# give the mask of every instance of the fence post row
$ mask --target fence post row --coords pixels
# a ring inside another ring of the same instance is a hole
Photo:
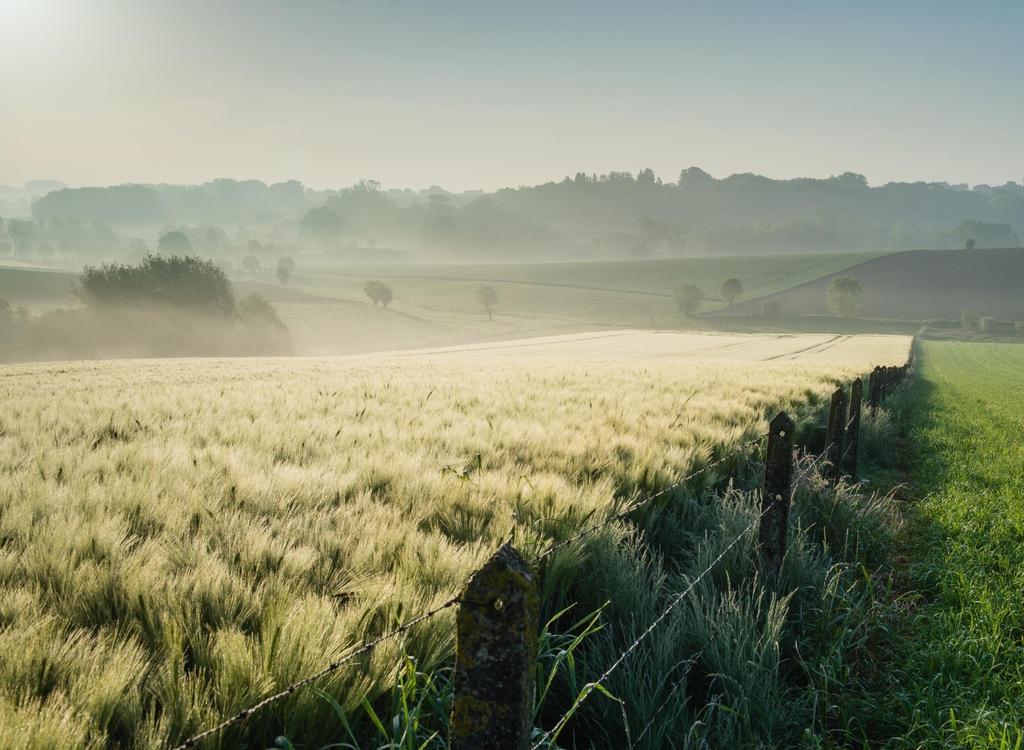
[[[828,419],[825,449],[828,463],[825,467],[825,473],[829,478],[837,479],[841,472],[841,460],[844,454],[845,432],[847,417],[847,400],[845,392],[842,387],[838,387],[832,395]]]
[[[846,445],[843,464],[844,473],[856,480],[859,445],[859,431],[863,385],[862,379],[858,377],[852,384],[850,397],[849,414],[846,430]]]
[[[539,594],[536,576],[522,556],[512,546],[505,544],[471,577],[461,598],[456,619],[456,656],[453,703],[450,728],[450,747],[454,750],[524,750],[529,742],[533,721],[534,695],[534,666],[537,656]]]
[[[778,578],[786,549],[793,462],[793,439],[794,423],[785,412],[780,412],[770,423],[766,453],[760,524],[758,540],[763,560],[771,576]]]
[[[517,550],[506,543],[470,578],[458,604],[453,707],[451,712],[450,747],[454,750],[527,750],[533,723],[534,669],[537,653],[539,594],[537,576]],[[757,548],[769,576],[777,581],[786,552],[793,472],[794,421],[782,411],[769,423]],[[824,468],[830,478],[837,479],[844,471],[855,478],[864,381],[857,379],[853,382],[848,409],[846,393],[841,386],[832,394],[824,448],[829,464]],[[895,367],[875,367],[869,377],[867,403],[873,410],[906,376],[909,366]]]

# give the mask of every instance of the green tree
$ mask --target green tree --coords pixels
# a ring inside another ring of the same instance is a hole
[[[964,220],[958,225],[953,234],[954,238],[966,249],[973,249],[978,246],[985,248],[1011,248],[1020,246],[1020,239],[1010,224],[1006,223],[992,223],[970,220]]]
[[[209,314],[228,316],[235,312],[235,302],[230,282],[223,270],[211,261],[191,256],[184,257],[176,256],[148,255],[137,266],[113,263],[97,267],[87,266],[81,274],[77,294],[86,304],[95,306],[161,304]]]
[[[281,285],[287,285],[290,281],[296,265],[293,259],[289,257],[283,257],[279,259],[275,274],[278,280]]]
[[[326,240],[337,237],[345,223],[344,219],[334,210],[326,206],[321,206],[310,210],[304,215],[300,223],[304,230],[321,239]]]
[[[255,327],[263,327],[286,330],[285,326],[281,320],[272,304],[263,296],[255,293],[247,296],[238,303],[238,316],[242,323]]]
[[[720,290],[721,297],[726,301],[727,305],[732,306],[736,300],[743,294],[744,290],[742,282],[737,277],[731,277],[723,280]]]
[[[186,255],[193,252],[193,246],[187,235],[183,232],[179,231],[170,231],[159,237],[157,248],[159,253],[170,255]]]
[[[489,321],[493,319],[493,309],[496,305],[498,301],[498,295],[495,289],[488,285],[480,285],[476,291],[476,298],[480,305],[487,311]]]
[[[673,297],[675,304],[682,313],[687,316],[693,316],[699,309],[705,298],[705,293],[700,287],[690,284],[685,284],[678,287],[674,290]]]
[[[386,309],[393,298],[393,291],[386,285],[378,280],[371,280],[366,283],[364,287],[364,292],[371,301],[375,307],[380,304]]]
[[[250,274],[257,274],[261,269],[261,264],[259,260],[255,255],[249,254],[242,259],[241,264],[243,269]]]
[[[834,277],[827,288],[826,300],[828,308],[833,314],[843,317],[855,317],[860,310],[861,306],[862,288],[859,282],[851,277]]]

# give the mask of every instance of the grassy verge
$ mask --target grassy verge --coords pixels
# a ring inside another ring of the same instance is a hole
[[[1024,347],[1010,344],[922,342],[918,376],[907,397],[915,408],[906,410],[911,483],[918,498],[909,511],[906,566],[899,605],[908,611],[890,644],[884,669],[859,710],[864,737],[872,746],[1018,748],[1024,741],[1024,536],[1024,360]]]

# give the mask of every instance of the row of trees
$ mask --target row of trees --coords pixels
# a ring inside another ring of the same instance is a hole
[[[828,308],[833,314],[843,317],[854,317],[860,312],[862,300],[862,288],[859,282],[851,277],[836,277],[831,280],[826,292],[826,301]],[[683,284],[674,290],[673,299],[678,309],[686,316],[694,316],[707,298],[703,288],[693,284]],[[720,287],[721,298],[730,307],[743,295],[744,288],[740,279],[731,277],[724,280]],[[766,302],[762,310],[763,317],[777,317],[782,310],[778,300],[771,300]]]
[[[393,299],[393,292],[391,288],[379,280],[370,280],[364,286],[363,290],[374,306],[380,305],[386,309]],[[488,315],[489,320],[493,320],[493,312],[499,301],[498,293],[491,285],[479,285],[474,292],[476,300]]]
[[[678,309],[686,316],[693,316],[700,308],[707,297],[703,289],[693,284],[684,284],[674,290],[673,299]],[[740,278],[730,277],[723,281],[719,290],[721,299],[731,306],[743,295],[744,288]]]

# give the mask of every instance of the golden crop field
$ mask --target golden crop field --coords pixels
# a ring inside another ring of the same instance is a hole
[[[527,550],[570,535],[585,519],[599,518],[628,500],[665,486],[688,470],[761,432],[774,409],[801,410],[830,391],[837,380],[906,359],[908,338],[882,336],[708,336],[659,332],[615,332],[439,350],[346,358],[122,361],[9,366],[1,369],[0,485],[0,724],[21,748],[161,747],[320,667],[344,648],[451,597],[480,562],[512,532]],[[335,674],[320,686],[350,704],[390,679],[401,643],[376,649],[363,668]],[[322,724],[331,709],[309,691],[295,695],[249,731],[301,730]],[[451,611],[424,623],[403,646],[429,666],[450,656],[453,641]],[[223,744],[270,742],[274,736],[234,734]]]

